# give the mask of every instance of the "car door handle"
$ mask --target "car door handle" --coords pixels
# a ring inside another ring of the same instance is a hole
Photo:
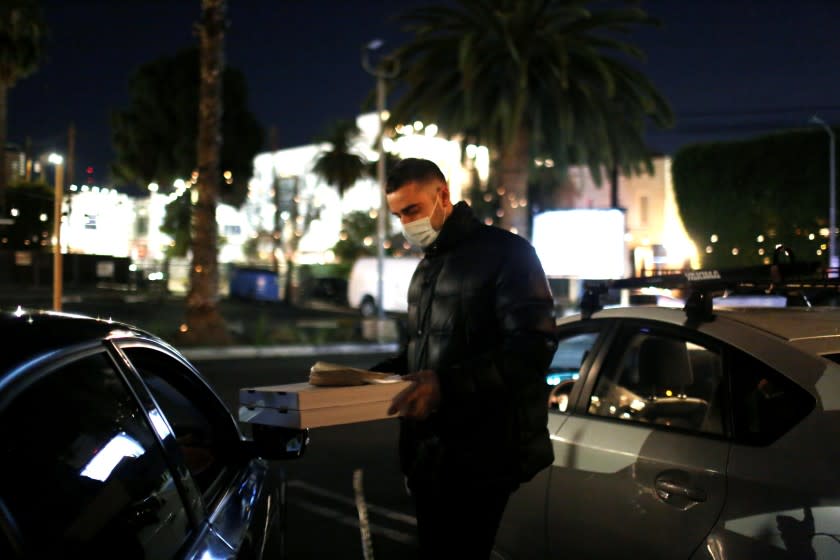
[[[670,497],[675,495],[683,497],[696,502],[704,502],[707,498],[706,493],[701,489],[682,485],[667,479],[656,479],[655,486],[657,494],[662,500],[666,500]]]

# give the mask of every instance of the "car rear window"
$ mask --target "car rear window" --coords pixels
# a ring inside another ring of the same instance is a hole
[[[838,354],[827,354],[823,355],[823,357],[832,361],[836,363],[840,364],[840,353],[836,353]]]
[[[812,411],[816,403],[814,397],[788,378],[756,359],[739,352],[733,352],[731,357],[732,367],[732,399],[735,435],[736,441],[754,445],[768,445],[788,431]]]

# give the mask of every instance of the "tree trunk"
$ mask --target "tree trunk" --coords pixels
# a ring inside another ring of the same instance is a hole
[[[192,264],[190,271],[190,287],[186,303],[187,332],[183,334],[190,340],[207,344],[228,343],[230,338],[218,308],[218,262],[216,204],[219,191],[222,104],[222,88],[225,0],[202,0],[202,15],[198,30],[200,41],[200,77],[197,152],[198,172],[198,200],[193,209],[192,223],[193,233],[191,242]]]
[[[610,170],[610,207],[614,209],[619,207],[619,168],[617,163],[614,162]]]
[[[284,301],[287,305],[291,306],[295,304],[296,296],[296,291],[294,285],[293,276],[295,273],[295,264],[293,256],[291,254],[286,260],[286,274],[284,284]]]
[[[292,201],[289,222],[291,225],[291,230],[290,237],[285,245],[286,253],[286,262],[287,268],[286,272],[284,301],[289,305],[295,305],[297,297],[297,287],[294,281],[296,252],[299,245],[300,238],[298,235],[298,217],[300,214],[299,208],[300,182],[300,177],[297,176],[294,183]]]
[[[501,165],[500,176],[501,182],[499,186],[503,191],[500,197],[500,207],[503,212],[501,220],[501,226],[514,232],[527,239],[529,238],[530,220],[530,207],[528,203],[528,177],[530,165],[528,130],[523,127],[519,131],[511,144],[504,148],[501,158]]]
[[[2,150],[0,157],[0,168],[3,172],[0,172],[0,218],[7,218],[6,207],[7,171],[6,152],[7,126],[7,102],[8,86],[0,80],[0,150]]]

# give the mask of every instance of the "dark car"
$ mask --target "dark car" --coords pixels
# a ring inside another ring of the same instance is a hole
[[[338,277],[315,277],[308,280],[305,285],[305,298],[310,301],[319,302],[341,306],[347,306],[347,279]]]
[[[0,440],[3,449],[0,482],[0,558],[86,557],[119,558],[257,558],[282,556],[284,513],[284,483],[281,470],[269,467],[268,460],[300,457],[309,441],[307,431],[255,427],[252,439],[244,437],[234,417],[194,367],[178,351],[155,336],[127,325],[66,314],[21,311],[0,313]]]

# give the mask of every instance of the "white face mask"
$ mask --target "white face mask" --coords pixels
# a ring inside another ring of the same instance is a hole
[[[440,233],[431,226],[431,216],[437,208],[438,200],[436,196],[435,204],[429,216],[402,225],[404,236],[410,243],[424,249],[433,243],[437,238]]]

